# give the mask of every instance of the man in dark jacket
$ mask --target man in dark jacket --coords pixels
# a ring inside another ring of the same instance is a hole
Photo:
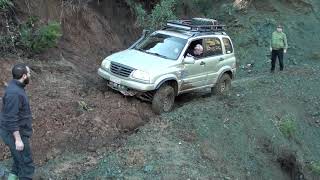
[[[29,67],[23,64],[19,64],[14,66],[12,70],[13,80],[10,81],[6,89],[5,88],[5,93],[2,99],[3,102],[2,111],[0,115],[0,134],[5,144],[9,147],[11,154],[13,158],[13,164],[11,173],[9,175],[8,179],[12,179],[27,180],[32,179],[34,172],[35,168],[33,163],[30,145],[29,140],[32,134],[32,116],[28,98],[24,89],[25,86],[29,83],[30,75],[30,71]]]

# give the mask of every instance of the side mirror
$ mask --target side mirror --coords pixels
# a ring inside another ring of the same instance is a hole
[[[186,56],[184,59],[184,63],[187,64],[195,64],[195,60],[194,57],[190,56]]]

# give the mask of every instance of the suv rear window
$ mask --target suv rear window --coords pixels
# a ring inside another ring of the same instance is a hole
[[[230,41],[228,38],[223,38],[223,42],[225,46],[226,53],[228,54],[233,53],[233,49]]]
[[[212,56],[221,55],[222,53],[222,47],[221,42],[219,38],[206,38],[204,42],[204,52],[205,50],[204,56],[209,57],[207,56]]]

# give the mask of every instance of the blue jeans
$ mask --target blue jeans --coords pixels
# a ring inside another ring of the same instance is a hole
[[[6,131],[0,129],[0,134],[5,144],[9,147],[11,154],[13,158],[12,173],[18,176],[20,180],[28,180],[32,179],[35,169],[32,158],[32,154],[29,141],[29,137],[25,136],[21,136],[21,138],[24,144],[24,148],[23,151],[18,151],[16,150],[15,141],[13,134]]]

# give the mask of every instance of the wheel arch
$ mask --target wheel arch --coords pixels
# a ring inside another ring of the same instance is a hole
[[[174,78],[166,78],[162,80],[157,84],[157,85],[155,89],[155,90],[159,89],[162,85],[167,84],[173,87],[175,92],[175,95],[177,95],[178,91],[178,83],[176,79]]]
[[[221,77],[225,74],[228,74],[230,77],[232,81],[234,79],[234,75],[231,69],[224,69],[220,74],[217,80],[217,83]]]

